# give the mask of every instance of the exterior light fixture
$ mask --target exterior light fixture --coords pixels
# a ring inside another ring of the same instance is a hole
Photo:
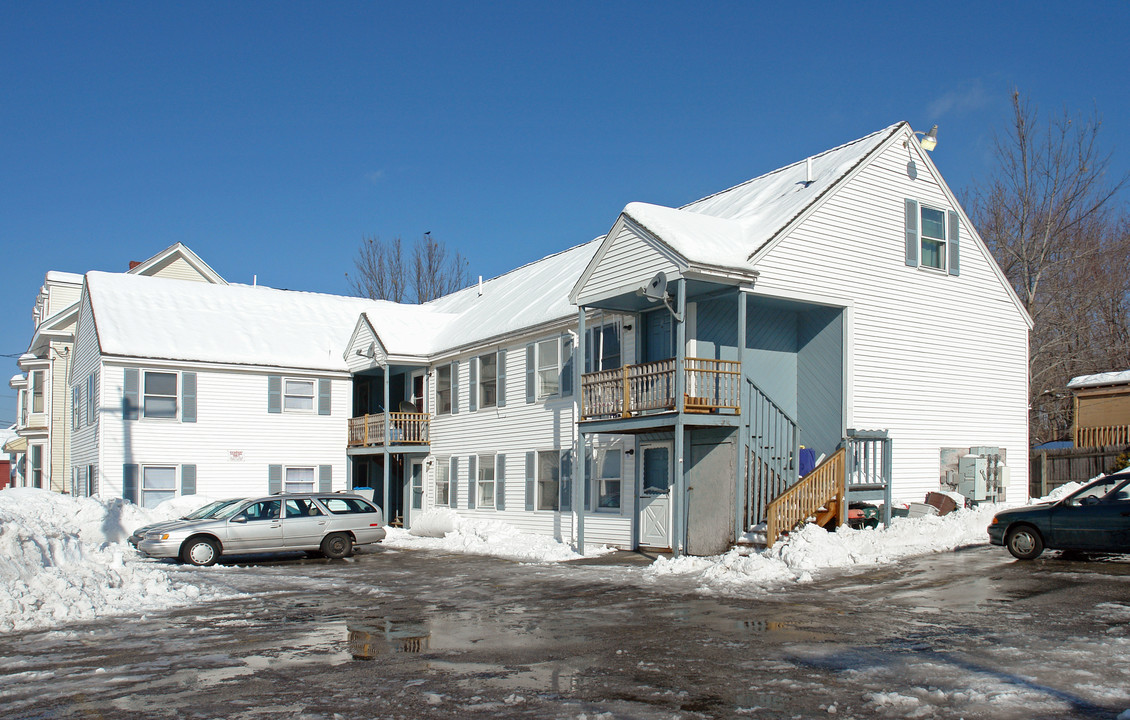
[[[928,151],[933,151],[937,144],[937,131],[938,127],[936,124],[927,132],[914,132],[914,135],[920,135],[922,136],[919,142],[921,149]],[[904,146],[908,146],[909,141],[904,141]]]

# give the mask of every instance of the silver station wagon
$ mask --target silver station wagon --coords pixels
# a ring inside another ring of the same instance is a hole
[[[283,493],[274,495],[218,503],[206,517],[182,519],[139,529],[132,539],[141,553],[153,558],[176,558],[186,563],[202,566],[211,566],[223,555],[275,552],[301,551],[333,558],[344,558],[351,554],[354,546],[378,542],[386,536],[382,510],[358,495],[338,493]]]

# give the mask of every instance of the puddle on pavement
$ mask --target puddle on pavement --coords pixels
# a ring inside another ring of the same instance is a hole
[[[459,684],[469,690],[493,689],[500,690],[560,694],[568,694],[577,690],[580,669],[568,663],[554,662],[527,665],[512,669],[501,667],[495,664],[451,661],[434,659],[428,663],[430,667],[462,676]]]
[[[375,621],[347,625],[347,642],[350,654],[354,660],[372,660],[379,656],[396,653],[426,653],[431,647],[431,631],[426,623],[418,621],[409,621],[386,618]]]

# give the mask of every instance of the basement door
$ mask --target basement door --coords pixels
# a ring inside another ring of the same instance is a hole
[[[671,504],[671,485],[674,449],[673,442],[645,442],[640,444],[641,462],[637,508],[637,523],[640,546],[659,549],[669,549],[671,544],[672,509]]]

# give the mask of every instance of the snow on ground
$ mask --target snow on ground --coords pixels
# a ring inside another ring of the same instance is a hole
[[[125,540],[136,527],[180,516],[211,500],[205,496],[178,498],[150,511],[120,500],[107,501],[61,495],[38,489],[20,488],[0,491],[0,585],[0,632],[37,628],[119,614],[142,612],[178,606],[223,595],[200,581],[200,573],[181,573],[178,568],[143,559]]]
[[[829,532],[816,525],[807,525],[768,549],[759,550],[747,547],[736,548],[720,556],[700,557],[660,558],[647,570],[650,577],[657,578],[667,575],[691,576],[707,588],[777,586],[790,583],[811,581],[818,571],[888,563],[910,556],[949,551],[959,547],[989,543],[986,530],[993,516],[1002,506],[984,505],[976,509],[956,511],[944,516],[927,516],[919,518],[894,518],[889,528],[870,528],[859,530],[842,527],[835,532]]]
[[[437,508],[427,512],[413,523],[412,531],[388,527],[388,534],[382,544],[389,547],[408,549],[428,549],[489,556],[525,562],[558,562],[578,559],[582,557],[571,545],[548,536],[525,532],[504,522],[467,519],[448,509]],[[606,546],[586,544],[584,556],[588,557],[610,553],[615,549]]]

